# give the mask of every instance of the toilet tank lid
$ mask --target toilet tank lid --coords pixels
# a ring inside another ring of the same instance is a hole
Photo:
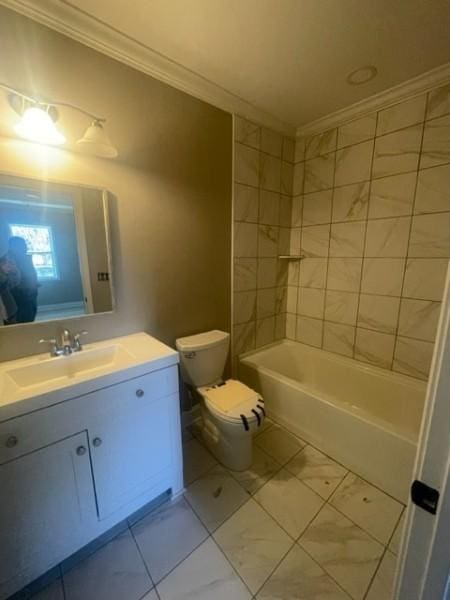
[[[223,343],[223,342],[229,338],[230,334],[219,330],[210,330],[212,331],[205,332],[190,336],[179,338],[176,341],[176,348],[180,351],[197,351],[213,347]]]

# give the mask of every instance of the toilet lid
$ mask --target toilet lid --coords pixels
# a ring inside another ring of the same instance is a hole
[[[206,386],[199,389],[208,407],[221,418],[228,421],[237,422],[242,422],[245,428],[245,422],[252,422],[256,420],[260,423],[265,415],[264,402],[261,396],[256,392],[239,381],[231,379],[225,382],[212,386]]]

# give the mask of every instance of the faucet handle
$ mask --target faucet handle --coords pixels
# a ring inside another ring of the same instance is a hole
[[[57,344],[57,340],[55,338],[52,338],[48,339],[41,339],[37,342],[40,344],[46,343],[51,344],[54,346]]]
[[[82,350],[81,337],[81,336],[89,334],[87,330],[81,330],[73,335],[73,340],[75,349],[78,351]]]

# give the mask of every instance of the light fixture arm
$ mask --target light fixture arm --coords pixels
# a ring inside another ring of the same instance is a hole
[[[95,115],[76,105],[70,103],[58,101],[50,101],[33,97],[25,93],[2,82],[0,82],[0,88],[1,88],[11,93],[16,95],[29,102],[36,105],[53,106],[60,106],[73,109],[81,113],[90,118],[95,122],[102,123],[106,122],[106,118]]]

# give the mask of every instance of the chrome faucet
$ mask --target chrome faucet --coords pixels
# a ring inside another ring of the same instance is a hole
[[[50,356],[68,356],[73,353],[81,351],[83,347],[81,343],[81,336],[87,334],[87,331],[83,330],[72,335],[69,329],[65,328],[61,331],[59,342],[56,338],[38,340],[40,344],[45,343],[50,344]]]

